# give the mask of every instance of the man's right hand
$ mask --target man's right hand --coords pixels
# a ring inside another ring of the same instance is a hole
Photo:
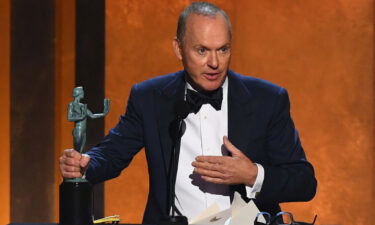
[[[60,170],[63,178],[80,178],[84,175],[87,168],[90,160],[89,156],[85,154],[81,154],[77,151],[73,149],[65,149],[63,153],[59,160]]]

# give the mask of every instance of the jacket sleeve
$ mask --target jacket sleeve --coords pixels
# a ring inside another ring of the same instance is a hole
[[[264,164],[265,176],[261,191],[257,196],[256,200],[267,204],[298,201],[307,201],[312,199],[316,192],[317,183],[312,165],[306,159],[305,154],[290,114],[290,105],[288,95],[286,89],[280,89],[277,103],[275,104],[272,116],[267,128],[267,132],[265,148],[267,152],[268,163]]]
[[[140,149],[144,147],[144,142],[142,124],[142,116],[140,112],[139,102],[138,98],[137,85],[132,87],[125,114],[120,117],[120,121],[118,123],[100,143],[88,151],[87,153],[90,157],[90,161],[89,166],[86,172],[86,178],[93,184],[101,182],[119,176],[122,170],[128,166],[136,153],[140,151]]]

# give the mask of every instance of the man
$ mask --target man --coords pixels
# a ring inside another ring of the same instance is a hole
[[[183,64],[185,70],[149,80],[133,86],[125,114],[115,128],[114,127],[101,143],[88,152],[89,157],[83,156],[73,150],[65,150],[59,162],[62,174],[64,178],[80,177],[86,173],[86,178],[94,184],[118,176],[140,149],[145,147],[150,179],[150,190],[143,223],[157,223],[161,217],[169,214],[167,207],[168,173],[172,144],[169,126],[176,117],[174,107],[176,102],[186,100],[193,108],[185,120],[186,128],[181,140],[181,148],[176,183],[176,205],[178,210],[191,219],[216,201],[222,209],[229,207],[234,191],[238,191],[244,198],[253,198],[259,209],[274,214],[280,210],[278,204],[282,202],[299,201],[309,201],[315,194],[317,184],[311,164],[307,161],[289,112],[289,100],[286,90],[268,82],[240,75],[229,70],[231,54],[231,24],[225,12],[210,3],[196,2],[187,7],[179,16],[177,35],[173,41],[174,51]]]

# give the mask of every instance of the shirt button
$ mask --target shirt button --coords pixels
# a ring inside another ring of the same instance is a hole
[[[204,116],[203,119],[206,120],[207,118],[207,116]]]

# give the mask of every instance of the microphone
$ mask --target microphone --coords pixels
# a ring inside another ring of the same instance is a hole
[[[174,107],[177,118],[178,119],[182,120],[186,118],[191,111],[191,107],[190,104],[185,101],[181,100],[181,101],[176,102]]]
[[[186,101],[180,100],[182,101],[178,101],[174,104],[174,108],[176,117],[174,121],[170,125],[170,135],[173,141],[173,145],[171,158],[169,172],[169,199],[167,208],[167,212],[172,214],[168,217],[163,219],[159,225],[187,225],[188,221],[186,217],[181,214],[175,205],[175,187],[177,171],[178,167],[179,155],[181,142],[181,138],[185,131],[186,126],[183,120],[186,118],[191,111],[191,106]],[[176,217],[176,212],[180,215]]]
[[[192,108],[191,108],[190,104],[185,101],[179,101],[174,104],[174,110],[176,118],[173,120],[169,126],[169,133],[171,138],[174,142],[174,145],[178,140],[178,138],[181,138],[185,131],[186,127],[186,126],[183,120],[186,118],[191,111]]]

